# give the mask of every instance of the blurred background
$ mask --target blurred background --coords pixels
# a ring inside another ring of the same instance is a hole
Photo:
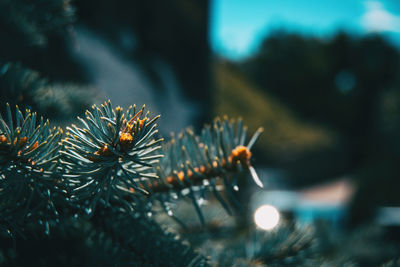
[[[242,117],[251,134],[261,125],[265,130],[254,149],[253,162],[267,190],[253,194],[251,204],[254,209],[263,204],[273,205],[281,212],[303,223],[322,220],[339,227],[351,227],[372,222],[396,229],[400,224],[400,64],[400,3],[396,0],[301,1],[289,0],[272,1],[204,0],[137,1],[133,0],[86,0],[70,2],[66,0],[30,2],[1,0],[0,5],[0,102],[9,102],[30,107],[47,116],[56,124],[67,124],[91,105],[110,98],[115,106],[145,105],[155,114],[163,114],[159,124],[163,136],[168,136],[171,131],[177,132],[190,125],[197,129],[217,116]]]

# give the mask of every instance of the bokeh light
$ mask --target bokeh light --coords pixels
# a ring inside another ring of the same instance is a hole
[[[279,223],[280,219],[280,215],[277,209],[274,207],[270,205],[263,205],[258,208],[257,209],[254,214],[254,220],[257,226],[262,229],[265,230],[271,230],[276,227]]]

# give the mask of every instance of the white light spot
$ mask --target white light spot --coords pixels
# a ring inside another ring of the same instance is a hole
[[[199,206],[201,206],[205,204],[205,199],[203,198],[199,198],[197,202],[198,202]]]
[[[276,208],[270,205],[262,205],[255,211],[254,216],[254,220],[257,226],[264,230],[271,230],[277,226],[279,222],[280,218],[280,214]]]

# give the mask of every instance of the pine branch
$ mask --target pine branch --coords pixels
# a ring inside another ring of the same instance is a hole
[[[93,219],[96,225],[101,229],[100,235],[94,234],[99,238],[97,244],[98,244],[109,251],[113,249],[118,251],[113,252],[119,256],[124,255],[132,261],[128,263],[123,259],[117,260],[113,264],[119,266],[134,264],[154,266],[207,266],[207,260],[201,255],[196,253],[189,245],[182,242],[176,235],[164,230],[154,221],[144,216],[136,216],[112,209],[102,209],[102,213],[97,213]],[[104,240],[108,240],[108,247],[104,246]],[[113,218],[113,220],[105,219],[107,218]]]
[[[10,107],[7,103],[5,120],[0,114],[0,204],[1,224],[17,230],[23,223],[26,219],[35,220],[44,225],[48,231],[50,218],[58,215],[53,202],[54,194],[60,193],[59,182],[59,171],[57,167],[60,147],[59,143],[61,139],[62,130],[55,128],[50,128],[49,121],[44,121],[43,117],[37,124],[37,115],[27,110],[24,116],[17,106],[16,109],[14,119]]]
[[[27,109],[34,110],[41,115],[46,114],[46,116],[52,119],[68,121],[71,120],[71,117],[80,114],[82,109],[91,106],[94,96],[92,88],[86,86],[73,84],[60,84],[50,83],[35,71],[16,63],[0,63],[0,94],[2,97],[0,101],[0,112],[5,112],[5,103],[8,102],[12,106],[17,105],[22,109]]]
[[[237,182],[238,176],[252,177],[257,184],[262,186],[250,162],[251,156],[250,149],[262,130],[258,130],[245,146],[246,130],[241,121],[215,120],[213,124],[204,128],[200,137],[195,135],[190,129],[167,144],[164,149],[166,155],[158,165],[158,159],[162,157],[159,153],[161,139],[154,138],[157,131],[155,122],[159,116],[150,119],[144,112],[144,107],[137,112],[135,107],[131,107],[124,113],[121,107],[113,109],[109,100],[98,108],[94,105],[91,112],[87,110],[85,119],[79,118],[83,128],[74,125],[68,127],[67,138],[62,140],[63,146],[58,145],[62,134],[58,129],[49,130],[48,123],[43,122],[35,129],[36,114],[28,112],[25,119],[17,107],[16,126],[13,125],[9,105],[7,111],[9,127],[2,119],[1,145],[5,155],[1,160],[2,164],[13,163],[34,173],[38,172],[41,178],[46,177],[50,187],[55,187],[45,191],[48,197],[55,189],[68,191],[67,203],[73,209],[83,209],[91,216],[98,203],[131,212],[139,212],[143,214],[151,212],[153,198],[161,203],[168,215],[174,216],[168,202],[179,196],[189,196],[203,224],[204,218],[197,198],[207,190],[211,192],[226,210],[230,214],[229,204],[238,204],[233,192],[238,190]],[[1,173],[9,177],[19,175],[17,167],[8,167]],[[227,201],[219,192],[222,187],[228,193]],[[28,193],[23,193],[22,199],[30,199]],[[4,196],[9,187],[7,184],[2,191]],[[13,181],[34,180],[13,178]],[[37,183],[31,188],[40,188],[41,184]],[[54,179],[55,173],[63,178]],[[25,176],[33,176],[24,172]],[[52,185],[56,179],[58,184]],[[10,188],[9,195],[13,192]]]
[[[134,215],[108,208],[97,208],[96,214],[89,220],[85,217],[60,217],[60,222],[52,227],[51,235],[45,235],[39,225],[29,224],[25,232],[26,237],[17,236],[15,251],[10,251],[11,240],[0,233],[0,266],[94,266],[98,267],[121,266],[191,266],[196,267],[207,266],[207,259],[193,250],[190,245],[183,241],[175,234],[166,231],[160,225],[148,218]]]
[[[400,266],[400,259],[398,258],[394,258],[396,259],[393,259],[382,264],[381,267],[393,267]]]
[[[315,234],[315,230],[311,227],[301,229],[290,227],[281,226],[277,231],[267,232],[254,230],[246,235],[236,236],[231,233],[222,239],[208,242],[205,242],[201,251],[211,257],[211,262],[217,264],[217,266],[309,266],[320,266],[320,260],[321,248],[319,245],[319,240]]]
[[[156,177],[152,170],[152,166],[156,163],[161,156],[156,152],[160,148],[159,143],[163,140],[154,138],[157,131],[155,122],[159,117],[149,118],[149,113],[144,114],[144,107],[136,113],[136,106],[131,107],[124,113],[122,108],[118,107],[113,109],[109,100],[99,107],[93,106],[92,112],[87,111],[85,119],[79,118],[82,128],[76,126],[68,127],[68,137],[62,141],[66,148],[60,152],[63,154],[62,161],[65,171],[64,176],[68,183],[71,201],[76,201],[84,206],[88,214],[92,213],[98,201],[108,204],[114,202],[128,210],[134,209],[137,192],[148,196],[149,192],[146,187],[147,182]]]
[[[241,120],[235,121],[229,121],[227,117],[222,120],[217,118],[211,126],[206,126],[202,131],[200,136],[195,136],[192,130],[189,129],[182,133],[165,145],[164,150],[165,155],[157,167],[157,173],[161,180],[154,180],[148,185],[169,215],[172,216],[172,212],[168,206],[167,202],[177,197],[186,195],[192,200],[201,221],[204,225],[204,217],[201,211],[198,199],[207,190],[211,192],[230,215],[229,205],[219,192],[221,187],[217,186],[222,183],[229,196],[228,203],[237,202],[234,192],[238,190],[237,180],[238,176],[247,178],[252,177],[255,183],[261,187],[263,186],[250,162],[252,153],[249,151],[262,131],[260,127],[246,146],[245,144],[247,129],[243,125]]]
[[[40,77],[38,73],[29,69],[25,68],[20,64],[6,63],[0,64],[0,93],[2,97],[0,111],[5,111],[3,104],[7,102],[13,106],[18,104],[21,108],[28,108],[33,110],[38,111],[39,107],[39,103],[35,102],[35,96],[36,92],[42,88],[47,84],[45,80]]]

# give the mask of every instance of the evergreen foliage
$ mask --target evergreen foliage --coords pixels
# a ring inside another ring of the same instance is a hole
[[[69,0],[0,0],[0,171],[0,266],[323,266],[399,266],[399,244],[388,239],[385,230],[364,228],[351,232],[329,227],[298,227],[283,221],[276,230],[265,233],[242,221],[249,219],[247,181],[252,180],[257,186],[263,186],[252,165],[252,148],[263,129],[258,129],[248,141],[246,128],[240,119],[217,118],[197,135],[189,128],[165,143],[158,133],[156,122],[159,117],[132,106],[125,111],[119,107],[113,108],[110,101],[94,106],[64,131],[58,127],[51,127],[45,116],[64,124],[96,101],[87,86],[61,82],[66,80],[83,81],[81,71],[66,54],[65,40],[73,36],[74,9]],[[259,85],[271,88],[277,98],[291,100],[297,111],[336,126],[356,140],[371,124],[373,100],[378,96],[379,80],[392,81],[396,75],[384,68],[376,74],[374,64],[358,60],[370,54],[369,47],[383,47],[372,59],[392,71],[397,63],[394,51],[378,38],[373,38],[359,44],[343,35],[338,36],[331,47],[316,40],[308,42],[292,36],[278,36],[264,42],[258,56],[249,59],[242,67]],[[180,23],[189,14],[198,12],[188,4],[174,3],[175,8],[181,8],[177,14],[139,1],[120,1],[120,6],[109,0],[106,4],[83,0],[77,4],[86,21],[93,25],[99,23],[118,39],[120,32],[109,26],[116,13],[124,28],[132,25],[142,39],[138,51],[150,53],[142,58],[146,61],[153,49],[171,60],[178,73],[187,73],[180,80],[198,100],[209,96],[207,72],[196,71],[197,64],[187,65],[187,54],[193,55],[193,46],[201,52],[196,54],[201,71],[207,70],[209,50],[206,41],[206,21],[198,32],[195,24]],[[275,102],[264,101],[261,92],[251,93],[254,102],[237,95],[231,87],[248,88],[237,79],[229,79],[234,83],[229,83],[221,94],[221,99],[231,98],[236,113],[247,112],[252,128],[261,122],[247,108],[254,105],[256,113],[273,114],[271,129],[278,128],[278,134],[268,134],[271,149],[279,147],[288,156],[286,139],[295,145],[330,143],[333,137],[311,125],[299,126],[291,112]],[[346,63],[335,60],[312,61],[305,70],[310,80],[298,74],[299,66],[304,67],[301,59],[314,58],[316,52],[324,58],[326,48],[339,51],[348,45],[357,57]],[[330,84],[328,94],[322,94],[326,79],[333,81],[344,68],[346,75],[362,73],[364,84],[349,91],[337,91],[336,85]],[[203,202],[220,205],[235,223],[226,228],[219,218],[210,223]],[[155,22],[162,25],[160,32],[142,30],[142,20],[149,21],[167,13],[173,15]],[[174,207],[178,203],[189,203],[194,215],[184,209],[177,213]],[[201,21],[207,18],[208,1],[200,3]],[[160,217],[173,219],[182,227],[173,229],[168,219],[161,222]],[[201,227],[185,225],[192,218],[201,222]],[[320,67],[321,62],[333,62],[332,69]],[[292,73],[296,79],[282,79],[282,73]],[[396,165],[397,153],[392,153],[390,164]],[[283,53],[290,65],[279,64]],[[319,101],[312,101],[305,92],[311,92]],[[91,8],[102,10],[91,18]],[[345,104],[345,113],[337,108],[338,103]],[[375,178],[385,172],[367,172]],[[132,18],[132,5],[140,18]],[[296,90],[298,84],[305,85],[307,90]],[[366,198],[371,199],[371,190],[367,190]],[[298,53],[298,46],[308,53]],[[180,51],[175,61],[173,51]],[[172,42],[162,43],[163,36]],[[184,31],[175,31],[178,24]],[[110,12],[109,7],[122,12]],[[387,158],[381,157],[380,161],[389,162]],[[305,167],[308,177],[312,171]],[[226,74],[218,75],[226,81]],[[169,5],[159,0],[161,6]],[[383,104],[383,108],[394,108]]]
[[[1,207],[2,214],[1,219],[6,230],[13,234],[13,229],[18,229],[17,224],[21,224],[23,226],[26,219],[34,221],[38,219],[40,223],[45,225],[47,232],[49,227],[49,216],[57,214],[53,201],[53,194],[57,194],[61,188],[59,188],[58,184],[61,178],[58,174],[57,161],[59,157],[61,134],[61,130],[56,128],[51,129],[48,122],[42,118],[37,123],[37,115],[27,110],[25,117],[17,106],[14,117],[10,107],[7,103],[6,119],[0,118],[0,181],[1,185],[0,189]]]
[[[66,121],[79,114],[84,108],[91,107],[93,95],[90,87],[75,82],[83,82],[78,64],[68,56],[67,44],[72,38],[72,24],[75,20],[75,10],[68,0],[47,0],[31,1],[19,0],[15,1],[1,0],[0,5],[0,63],[0,90],[1,100],[0,111],[5,113],[5,103],[9,102],[11,106],[19,105],[22,110],[27,109],[33,110],[42,116],[44,115],[53,119]],[[65,75],[69,76],[69,83],[65,84]]]
[[[80,128],[74,125],[68,128],[68,137],[64,139],[65,149],[62,153],[66,172],[64,176],[69,179],[69,185],[72,189],[71,200],[79,200],[91,198],[90,203],[86,210],[89,214],[93,211],[98,200],[104,201],[107,206],[111,200],[124,203],[126,209],[135,204],[127,202],[125,198],[135,198],[137,192],[144,194],[149,194],[147,187],[148,180],[157,178],[151,170],[153,165],[161,155],[152,155],[151,153],[159,149],[159,144],[162,139],[155,140],[153,137],[157,132],[155,121],[157,120],[158,116],[151,119],[143,113],[144,107],[136,114],[136,107],[132,107],[124,114],[121,107],[112,109],[110,100],[99,108],[93,106],[93,112],[86,112],[86,119],[79,119],[84,127]]]
[[[211,192],[229,214],[233,214],[229,205],[238,206],[237,200],[234,192],[238,190],[238,177],[252,177],[256,184],[263,186],[250,162],[251,154],[250,150],[254,143],[263,130],[260,128],[245,146],[247,131],[247,127],[243,126],[242,119],[229,121],[227,117],[221,120],[218,117],[212,124],[204,127],[201,132],[201,136],[196,136],[191,129],[188,129],[167,143],[164,148],[164,156],[157,167],[157,174],[161,178],[161,182],[155,181],[151,186],[152,190],[157,193],[156,198],[160,200],[168,214],[172,217],[172,212],[168,206],[164,204],[166,200],[170,201],[187,195],[192,201],[202,224],[206,223],[198,202],[207,192]],[[222,183],[227,193],[227,200],[224,199],[219,192],[218,187]]]
[[[65,33],[66,29],[75,19],[74,9],[70,4],[70,0],[44,0],[34,1],[20,0],[16,1],[10,0],[1,0],[0,5],[0,39],[2,40],[0,52],[0,59],[6,61],[24,61],[33,53],[39,49],[45,48],[51,35],[59,33]]]
[[[30,107],[36,110],[38,109],[37,103],[34,100],[35,93],[41,88],[45,86],[45,81],[39,77],[38,73],[27,69],[22,67],[21,64],[6,63],[0,65],[0,92],[2,96],[2,101],[10,103],[13,105],[19,104],[21,106],[26,107]],[[2,106],[0,110],[5,111],[4,106]]]
[[[230,209],[220,194],[221,185],[230,192],[229,199],[235,201],[232,191],[237,190],[237,173],[243,178],[251,175],[257,184],[262,185],[250,163],[250,149],[262,131],[257,131],[245,147],[246,130],[241,121],[215,120],[212,126],[204,127],[201,136],[195,136],[191,129],[164,146],[165,157],[159,162],[162,139],[156,137],[157,131],[155,122],[160,116],[149,118],[149,112],[144,113],[144,107],[137,112],[134,105],[125,112],[119,107],[113,109],[109,100],[99,107],[93,106],[92,111],[87,111],[85,119],[79,118],[82,128],[73,125],[67,128],[67,137],[61,140],[63,132],[60,128],[50,128],[48,120],[37,119],[37,114],[26,109],[25,116],[17,106],[14,115],[8,103],[5,117],[0,117],[0,193],[1,229],[16,241],[22,237],[51,239],[53,230],[63,236],[74,223],[87,223],[93,234],[88,234],[92,243],[91,250],[97,247],[120,260],[120,265],[135,263],[160,265],[168,261],[173,266],[202,266],[206,261],[162,229],[151,217],[153,199],[162,204],[169,216],[174,216],[168,205],[177,196],[189,196],[202,222],[205,223],[198,201],[198,193],[209,188],[230,214]],[[221,176],[223,183],[217,187],[216,178]],[[155,247],[161,248],[154,254]],[[181,255],[176,257],[175,251]]]
[[[3,103],[9,102],[11,106],[18,105],[22,108],[27,108],[33,110],[41,115],[48,116],[59,121],[70,121],[71,117],[81,113],[81,108],[88,107],[92,104],[91,99],[94,98],[91,87],[68,83],[60,83],[50,82],[41,76],[39,72],[33,70],[25,67],[20,63],[14,63],[10,62],[2,63],[0,59],[0,92]],[[0,107],[0,111],[5,112],[5,105]]]

